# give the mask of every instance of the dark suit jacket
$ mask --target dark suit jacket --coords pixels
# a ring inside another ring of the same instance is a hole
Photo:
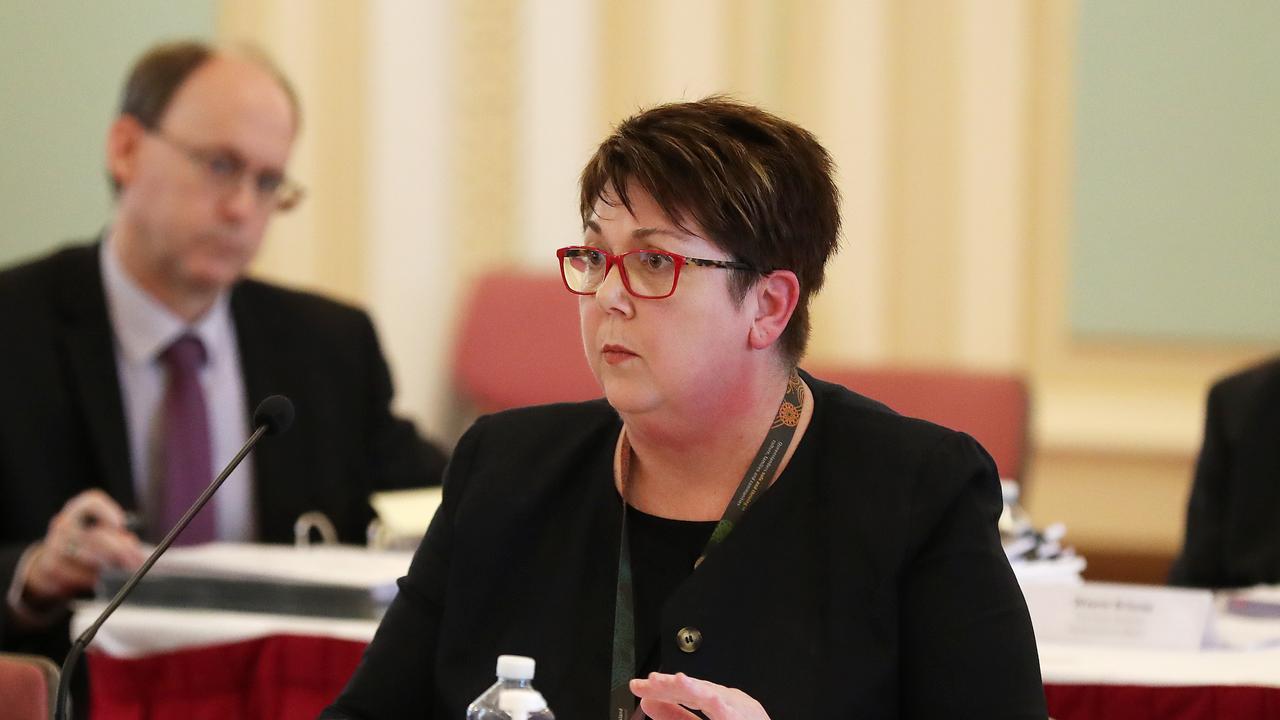
[[[996,470],[988,455],[968,436],[904,417],[849,391],[805,376],[814,393],[814,417],[787,470],[662,606],[661,667],[743,689],[780,720],[819,718],[1045,718],[1045,705],[1034,638],[1024,600],[1000,545],[996,524],[1002,505]],[[538,661],[535,684],[559,719],[590,720],[607,716],[621,504],[613,482],[612,460],[621,420],[604,401],[516,410],[482,418],[462,437],[446,475],[444,500],[387,615],[348,686],[326,718],[462,718],[467,704],[492,682],[495,657],[502,652],[529,655]],[[702,646],[690,655],[677,648],[676,631],[686,625],[702,630]]]
[[[1203,445],[1197,465],[1188,507],[1184,547],[1171,572],[1171,584],[1218,588],[1280,583],[1280,358],[1223,379],[1212,387],[1209,395]]]
[[[284,435],[265,439],[250,457],[255,471],[257,526],[262,542],[292,542],[294,520],[304,511],[319,510],[333,520],[344,543],[363,543],[372,511],[366,499],[371,490],[437,484],[445,459],[437,449],[422,441],[411,424],[390,415],[392,384],[371,323],[363,312],[320,297],[247,280],[233,287],[230,304],[237,333],[249,409],[273,392],[287,395],[296,407],[296,422]],[[69,498],[90,487],[101,487],[127,509],[136,507],[122,401],[96,245],[69,248],[0,273],[0,336],[6,344],[0,355],[0,583],[8,589],[18,559],[25,547],[45,534],[47,524]],[[0,611],[0,649],[22,649],[49,654],[60,662],[67,645],[65,624],[41,635],[20,635],[7,627]]]

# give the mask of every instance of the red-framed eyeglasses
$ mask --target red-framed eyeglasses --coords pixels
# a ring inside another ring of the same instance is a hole
[[[669,252],[649,249],[635,250],[615,255],[599,248],[587,246],[571,246],[558,249],[562,278],[567,289],[577,295],[594,295],[603,283],[610,269],[616,265],[619,269],[624,287],[634,297],[646,299],[662,299],[672,295],[677,285],[681,270],[685,265],[756,272],[762,272],[751,265],[736,261],[695,258]]]

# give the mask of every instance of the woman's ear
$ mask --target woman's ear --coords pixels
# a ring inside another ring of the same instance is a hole
[[[775,270],[757,282],[751,291],[755,298],[755,315],[748,340],[750,347],[758,350],[770,347],[781,337],[798,303],[800,292],[800,285],[794,272],[787,270]]]

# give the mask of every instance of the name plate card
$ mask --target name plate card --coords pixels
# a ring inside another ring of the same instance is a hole
[[[1213,613],[1212,594],[1207,590],[1201,590],[1107,583],[1087,583],[1076,585],[1028,583],[1022,587],[1030,612],[1037,640],[1041,642],[1092,645],[1113,645],[1159,649],[1199,650],[1202,646]]]

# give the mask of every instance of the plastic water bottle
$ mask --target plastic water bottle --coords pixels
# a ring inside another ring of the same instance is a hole
[[[517,717],[523,720],[554,720],[554,716],[539,693],[534,690],[531,683],[534,676],[535,662],[533,658],[513,655],[500,655],[497,660],[496,669],[497,681],[468,706],[466,720],[512,720]],[[530,704],[539,706],[531,709],[507,711],[503,709],[501,702],[504,693],[510,695],[508,704]],[[510,694],[516,690],[530,692]],[[518,717],[511,712],[519,712]]]
[[[504,689],[499,692],[499,707],[513,720],[529,720],[533,718],[546,717],[550,715],[544,699],[539,692],[530,688],[516,688],[512,689]]]

